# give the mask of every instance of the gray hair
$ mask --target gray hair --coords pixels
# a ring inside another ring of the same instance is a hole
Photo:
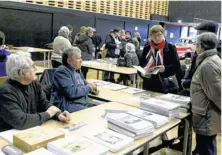
[[[18,80],[19,78],[19,74],[18,74],[20,70],[26,70],[32,65],[30,64],[31,58],[31,54],[28,52],[24,52],[20,51],[18,52],[17,52],[8,56],[6,63],[6,73],[9,78],[13,80]]]
[[[95,29],[91,27],[87,27],[86,32],[86,34],[88,34],[92,32],[95,32]]]
[[[72,47],[68,48],[63,52],[62,57],[62,61],[63,65],[69,65],[67,63],[67,59],[71,58],[73,55],[76,56],[81,56],[81,50],[77,47],[70,46]]]
[[[1,46],[5,44],[5,34],[4,33],[0,31],[0,38],[2,38],[2,43],[0,43]]]
[[[58,32],[58,35],[63,37],[68,38],[69,34],[69,30],[67,26],[62,26]]]
[[[126,50],[126,52],[135,52],[135,45],[131,43],[127,43],[125,48]]]
[[[215,34],[211,32],[207,32],[203,33],[197,36],[196,43],[196,44],[200,44],[202,49],[204,49],[204,51],[206,50],[213,49],[217,47],[218,42],[216,34]]]

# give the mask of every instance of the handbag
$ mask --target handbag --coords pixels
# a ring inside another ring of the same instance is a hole
[[[124,67],[126,65],[125,58],[126,57],[119,57],[117,60],[117,66],[122,67]]]
[[[167,93],[174,91],[179,89],[179,86],[178,81],[176,77],[176,75],[169,76],[165,78],[166,77],[161,77],[158,73],[159,77],[159,78],[164,90],[163,91]]]

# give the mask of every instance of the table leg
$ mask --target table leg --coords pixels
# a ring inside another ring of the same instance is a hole
[[[184,120],[185,122],[184,136],[183,145],[183,155],[187,155],[188,144],[189,134],[189,130],[191,126],[190,124],[191,122],[187,119]]]
[[[133,77],[133,87],[136,87],[136,74],[134,74]]]
[[[46,67],[46,52],[44,52],[44,67]]]
[[[104,82],[104,71],[102,71],[102,79]]]
[[[97,70],[97,81],[99,78],[99,70]]]
[[[50,62],[50,52],[48,52],[48,68],[50,68],[50,64],[49,66]]]
[[[143,155],[149,155],[149,143],[148,143],[144,145]]]

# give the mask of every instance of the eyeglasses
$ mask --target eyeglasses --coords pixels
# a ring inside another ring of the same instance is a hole
[[[155,38],[159,38],[162,37],[163,34],[161,33],[157,34],[152,34],[151,37]]]

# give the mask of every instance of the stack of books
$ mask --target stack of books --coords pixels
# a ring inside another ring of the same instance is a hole
[[[74,135],[71,136],[66,138],[64,138],[51,142],[48,143],[47,148],[48,150],[56,155],[105,155],[109,152],[108,148],[104,146],[94,142],[86,138],[80,136]]]
[[[183,112],[188,112],[188,109],[189,111],[191,105],[191,101],[190,97],[179,95],[172,94],[168,93],[170,94],[166,94],[158,96],[157,98],[163,100],[175,103],[180,105],[180,111]]]
[[[107,116],[108,124],[108,128],[115,131],[119,133],[130,137],[134,139],[138,139],[143,137],[152,135],[152,133],[154,129],[154,125],[150,122],[134,116],[126,113],[118,113],[114,114]]]
[[[24,154],[25,155],[55,155],[55,154],[49,151],[44,148],[39,148],[41,149],[38,149],[34,151]]]
[[[151,122],[152,124],[153,122],[154,127],[157,128],[158,128],[164,125],[169,122],[169,118],[165,116],[150,112],[139,109],[138,109],[136,110],[135,110],[127,112],[127,113],[140,118]]]
[[[133,144],[134,140],[134,139],[131,138],[126,136],[110,130],[108,129],[104,129],[100,128],[102,129],[98,131],[98,130],[88,134],[85,137],[95,142],[105,146],[108,147],[111,152],[117,152],[124,149],[125,148]]]
[[[154,98],[147,99],[141,98],[140,103],[140,108],[148,111],[152,112],[169,117],[170,119],[175,117],[179,117],[179,115],[180,109],[179,111],[180,106],[178,104],[169,102]]]
[[[92,82],[98,86],[101,86],[110,84],[110,82],[99,80],[93,80]]]
[[[123,92],[125,92],[131,94],[138,94],[146,91],[141,89],[135,88],[130,88],[129,86],[129,88],[121,90]]]
[[[127,87],[127,86],[116,84],[112,84],[114,83],[107,85],[104,86],[104,88],[117,91],[118,90],[126,89]]]

